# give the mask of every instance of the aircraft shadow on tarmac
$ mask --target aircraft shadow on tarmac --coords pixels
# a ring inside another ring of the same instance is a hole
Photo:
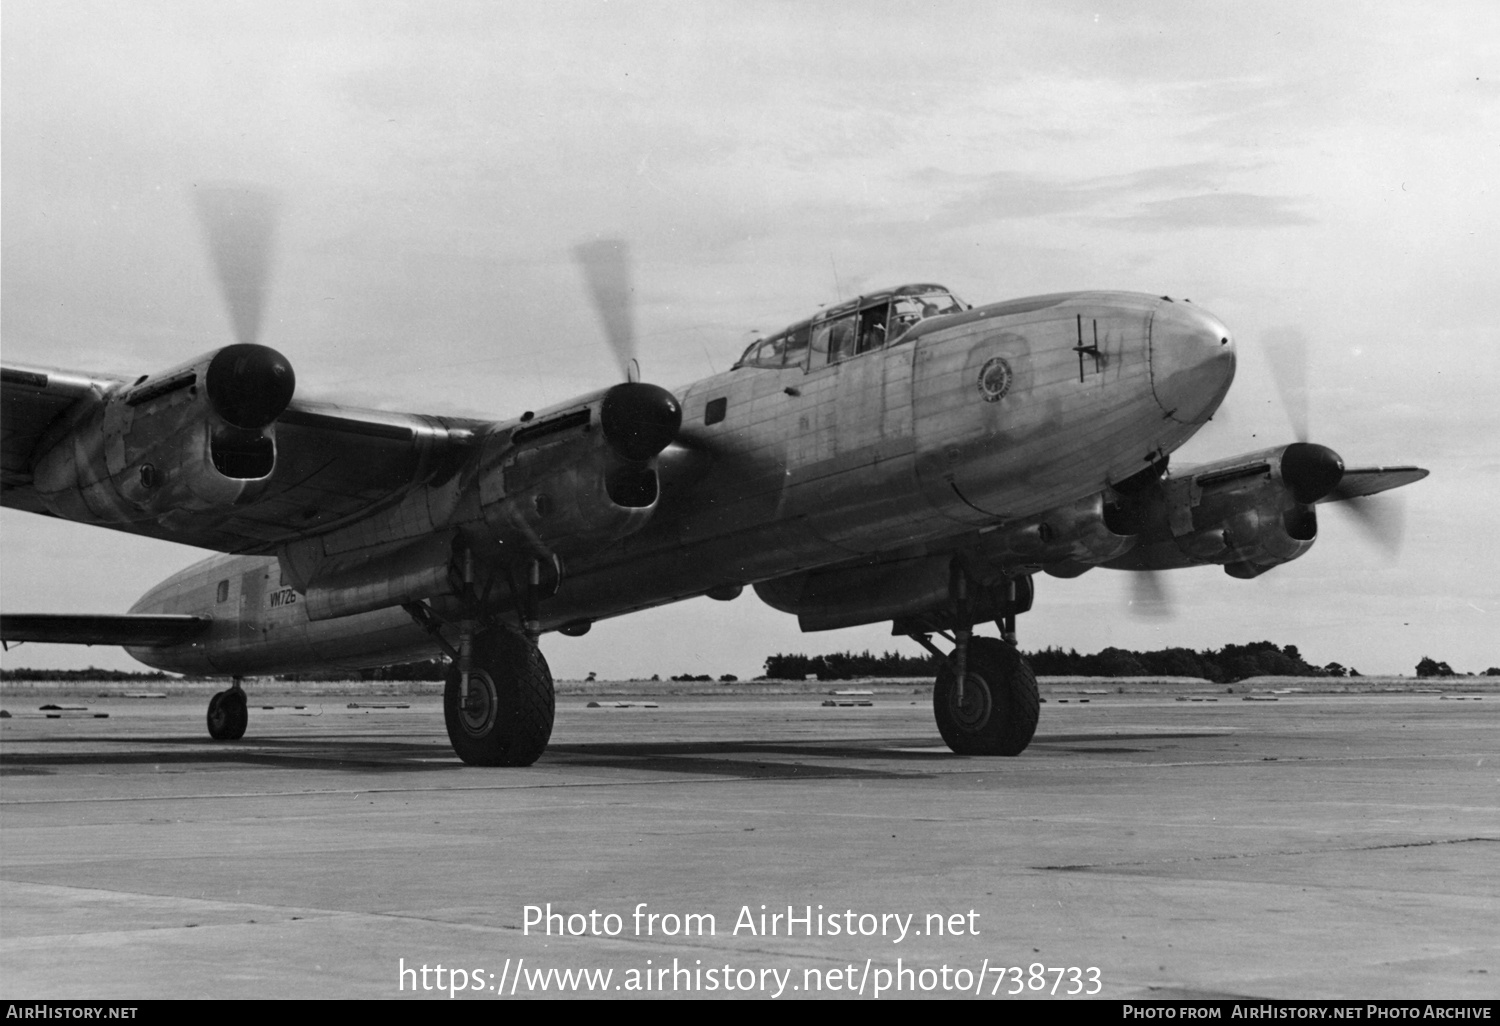
[[[911,778],[963,760],[978,766],[1010,762],[955,756],[935,736],[866,738],[840,742],[803,742],[744,740],[577,743],[552,745],[537,765],[541,768],[606,768],[749,778]],[[85,744],[73,738],[27,739],[25,751],[0,751],[0,776],[40,776],[83,767],[126,766],[169,766],[181,768],[239,765],[265,768],[371,772],[456,771],[467,768],[439,741],[428,742],[348,737],[310,738],[264,737],[212,744],[199,738],[132,736],[128,738],[92,738]],[[1031,755],[1113,755],[1154,752],[1162,741],[1225,736],[1217,732],[1165,733],[1111,733],[1039,736],[1032,744]],[[524,774],[523,770],[493,773]]]

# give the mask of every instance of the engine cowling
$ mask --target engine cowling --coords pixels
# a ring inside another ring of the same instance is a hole
[[[259,491],[276,469],[274,423],[293,398],[296,377],[286,357],[265,346],[236,343],[159,374],[143,376],[133,383],[99,395],[96,401],[81,405],[50,442],[33,469],[34,488],[48,510],[68,519],[115,524],[155,519],[178,511],[209,512],[242,503]]]
[[[1317,538],[1317,519],[1314,503],[1337,484],[1343,465],[1331,450],[1303,442],[1199,467],[1182,476],[1167,478],[1133,496],[1126,517],[1139,527],[1142,542],[1129,553],[1104,565],[1122,569],[1167,569],[1194,565],[1220,564],[1230,576],[1249,579],[1305,554]]]
[[[515,538],[536,556],[564,555],[579,548],[592,548],[639,531],[651,519],[661,494],[655,458],[674,438],[681,423],[681,408],[675,397],[665,389],[644,383],[629,382],[616,386],[585,402],[521,423],[508,434],[495,435],[481,462],[480,493],[485,519],[498,536]]]

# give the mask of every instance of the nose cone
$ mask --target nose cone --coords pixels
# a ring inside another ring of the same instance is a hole
[[[1153,392],[1165,416],[1178,423],[1200,425],[1208,420],[1226,395],[1233,378],[1236,364],[1235,349],[1228,330],[1218,318],[1189,304],[1163,301],[1153,316],[1150,332],[1150,361]]]

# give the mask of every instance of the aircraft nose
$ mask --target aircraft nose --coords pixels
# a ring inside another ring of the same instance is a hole
[[[1236,363],[1235,350],[1229,330],[1218,318],[1189,304],[1163,301],[1153,316],[1150,332],[1150,361],[1153,392],[1166,417],[1181,424],[1203,424],[1210,418],[1226,394],[1233,379]]]

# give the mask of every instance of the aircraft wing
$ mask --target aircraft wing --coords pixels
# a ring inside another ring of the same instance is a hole
[[[478,420],[385,412],[295,398],[275,422],[276,464],[270,478],[248,501],[209,511],[178,509],[159,517],[104,524],[116,529],[224,552],[246,553],[269,552],[279,543],[333,529],[396,502],[414,488],[456,473],[491,423]],[[33,486],[32,467],[57,436],[130,381],[126,378],[8,365],[0,369],[0,437],[3,441],[3,477],[0,481],[0,505],[35,512],[48,512]]]
[[[1317,501],[1321,504],[1372,495],[1419,481],[1428,476],[1429,471],[1413,466],[1398,466],[1394,467],[1346,468],[1338,485],[1327,495]]]
[[[6,366],[0,369],[0,487],[4,505],[39,512],[43,509],[28,488],[31,482],[30,458],[46,431],[81,401],[89,401],[123,384],[123,378],[71,373],[47,369]]]
[[[27,642],[148,647],[172,645],[189,640],[207,631],[212,622],[209,618],[186,615],[141,615],[16,614],[0,616],[0,639],[7,643]]]

